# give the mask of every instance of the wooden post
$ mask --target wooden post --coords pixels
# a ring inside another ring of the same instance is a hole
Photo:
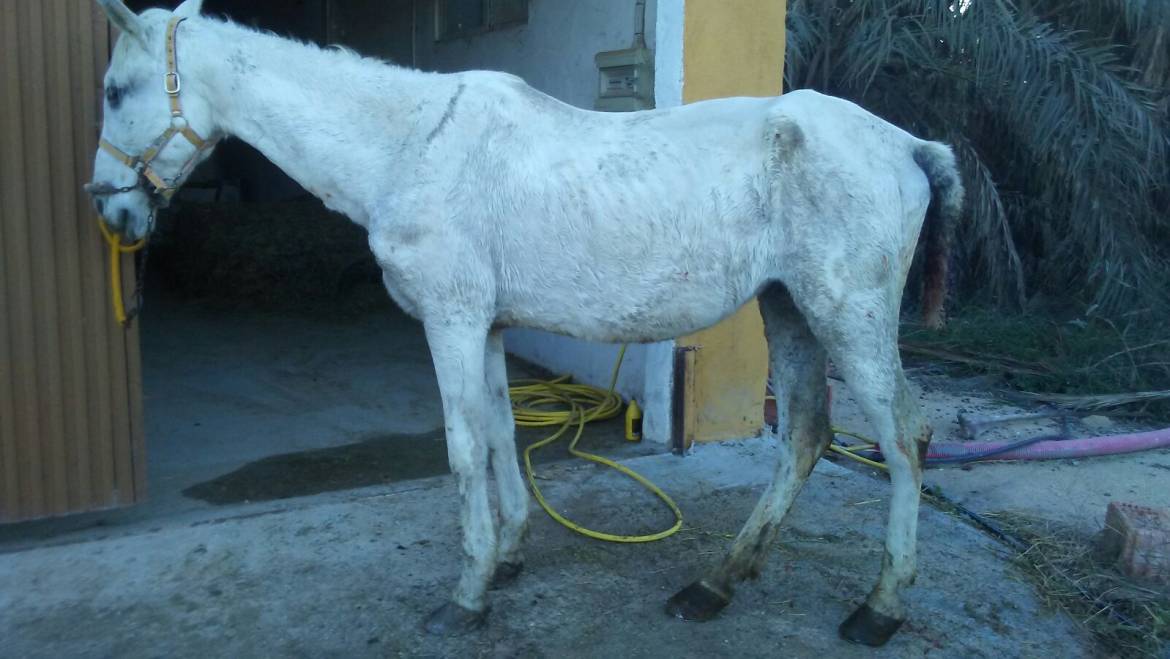
[[[683,51],[683,103],[730,96],[775,96],[781,92],[784,63],[786,0],[686,0]],[[686,413],[677,416],[685,422],[681,434],[684,449],[692,443],[758,436],[763,424],[763,407],[769,358],[757,303],[754,299],[732,317],[714,327],[678,340],[679,349],[693,349],[693,371],[674,386],[686,388],[681,398],[685,401]]]

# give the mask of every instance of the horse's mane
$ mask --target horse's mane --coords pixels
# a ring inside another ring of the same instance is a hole
[[[332,59],[333,66],[356,66],[383,69],[387,67],[406,71],[413,70],[380,58],[363,55],[352,49],[339,44],[333,44],[322,46],[314,42],[292,36],[280,34],[272,30],[251,26],[234,21],[227,15],[208,15],[204,14],[197,19],[202,22],[215,24],[227,30],[249,35],[262,37],[269,41],[272,49],[295,47],[300,51]],[[143,18],[149,17],[153,14],[160,14],[160,18],[170,16],[172,12],[155,8],[143,12]]]

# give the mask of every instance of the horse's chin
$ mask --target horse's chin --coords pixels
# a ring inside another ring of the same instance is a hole
[[[145,224],[141,227],[133,227],[118,234],[121,236],[123,244],[131,244],[139,242],[148,236],[150,230]]]
[[[102,213],[102,221],[112,234],[118,236],[123,244],[135,243],[146,237],[152,229],[151,222],[151,213],[148,207],[142,208],[124,206],[110,209],[107,213]]]

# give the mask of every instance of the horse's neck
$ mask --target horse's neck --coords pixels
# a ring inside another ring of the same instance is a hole
[[[367,224],[372,195],[393,194],[395,186],[409,185],[403,174],[412,170],[409,161],[420,156],[425,145],[425,125],[440,121],[450,97],[458,83],[445,77],[387,66],[226,25],[216,25],[202,35],[209,39],[190,64],[212,102],[220,129],[249,143],[314,195],[361,224]]]

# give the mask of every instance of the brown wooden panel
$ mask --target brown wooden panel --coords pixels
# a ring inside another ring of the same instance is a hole
[[[26,87],[22,82],[30,55],[26,51],[22,33],[27,25],[26,11],[20,11],[30,3],[8,3],[5,7],[7,15],[0,22],[4,30],[5,89],[9,110],[4,122],[6,148],[0,150],[0,155],[5,161],[5,179],[1,187],[8,222],[6,228],[5,281],[9,288],[10,308],[6,314],[10,323],[11,365],[14,381],[14,417],[17,448],[16,462],[20,496],[15,504],[18,516],[25,511],[43,511],[40,471],[39,413],[36,406],[35,385],[35,349],[33,338],[35,328],[31,315],[32,286],[28,254],[29,244],[29,212],[27,199],[23,126],[28,111],[23,98]],[[31,436],[38,441],[28,441]]]
[[[59,119],[61,106],[49,75],[51,59],[59,48],[52,41],[46,15],[46,2],[24,3],[29,10],[25,36],[29,62],[22,77],[28,114],[25,121],[26,159],[26,178],[29,195],[30,250],[34,288],[32,316],[35,325],[33,341],[35,347],[38,408],[42,427],[41,476],[43,483],[45,512],[53,516],[67,512],[65,489],[64,417],[67,412],[61,390],[60,330],[57,309],[59,259],[54,242],[53,219],[58,206],[55,202],[59,192],[54,188],[53,164],[72,156],[54,149],[55,136],[70,123]]]
[[[72,220],[86,216],[77,184],[55,185],[53,220],[54,243],[59,276],[57,297],[60,338],[59,349],[62,362],[62,393],[65,405],[62,457],[63,480],[66,487],[66,510],[87,509],[91,504],[88,467],[88,414],[79,405],[85,398],[84,348],[80,259],[81,244],[79,233],[80,223]],[[70,38],[79,3],[62,0],[50,0],[45,3],[48,19],[45,25],[52,30],[46,35],[50,43],[59,43],[61,47],[49,49],[52,55],[47,62],[49,81],[47,86],[56,98],[77,98],[85,96],[75,81],[78,52],[76,39]],[[53,131],[50,142],[52,153],[80,153],[78,124],[69,114],[73,109],[59,106],[49,122],[53,125],[71,125],[72,130]],[[76,158],[51,158],[53,181],[77,182],[85,176],[85,171],[77,166],[83,160]]]
[[[19,495],[19,484],[18,480],[15,415],[15,402],[12,343],[9,325],[12,306],[7,286],[8,274],[4,264],[0,262],[0,519],[13,516]],[[7,253],[5,235],[7,205],[0,203],[0,256]],[[14,64],[8,58],[7,49],[0,48],[0,85],[8,82],[7,67]],[[8,179],[7,172],[8,160],[0,155],[0,194],[6,194],[2,182]],[[8,120],[12,98],[0,101],[1,116]],[[6,36],[6,30],[0,30],[0,40]]]
[[[88,412],[92,421],[92,470],[95,493],[106,497],[116,490],[116,472],[114,464],[114,436],[113,417],[105,411],[113,408],[109,378],[111,357],[108,349],[101,349],[109,343],[108,335],[114,326],[112,311],[106,301],[106,250],[85,251],[83,258],[86,272],[103,272],[100,278],[89,277],[86,298],[86,317],[94,320],[86,326],[88,383],[90,395]],[[90,76],[87,89],[98,90],[101,85],[108,53],[103,51],[104,44],[108,44],[108,36],[104,35],[104,19],[97,6],[91,6],[90,19],[93,26],[91,30],[79,29],[79,37],[89,40],[91,57]],[[88,243],[101,242],[93,222],[82,221],[81,226],[90,232],[82,234]],[[86,179],[91,173],[92,165],[88,160],[85,165]],[[93,123],[99,121],[95,103],[93,107]]]
[[[113,321],[106,288],[106,256],[89,203],[79,188],[89,178],[97,139],[102,77],[109,54],[109,28],[94,3],[69,0],[0,3],[0,81],[5,89],[0,106],[0,272],[0,523],[124,505],[140,500],[145,488],[140,367],[137,331],[125,331]],[[128,282],[134,277],[132,256],[123,262]]]

